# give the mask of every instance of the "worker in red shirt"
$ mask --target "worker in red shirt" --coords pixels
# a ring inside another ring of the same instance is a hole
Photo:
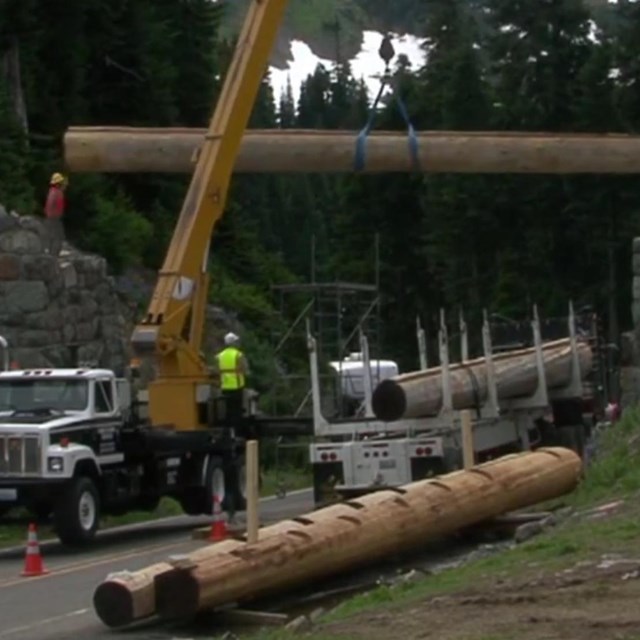
[[[60,173],[55,173],[51,176],[50,185],[45,206],[46,225],[49,237],[49,247],[48,252],[55,256],[59,256],[65,237],[62,219],[65,211],[66,203],[64,192],[67,185],[67,179]]]

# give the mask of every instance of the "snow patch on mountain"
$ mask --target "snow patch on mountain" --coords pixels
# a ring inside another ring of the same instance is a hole
[[[269,68],[272,85],[276,102],[286,90],[287,80],[291,83],[294,100],[298,101],[302,82],[314,71],[319,63],[331,70],[335,62],[317,57],[307,44],[299,40],[292,40],[290,47],[292,60],[290,60],[287,69]],[[374,97],[379,88],[381,74],[384,72],[384,63],[379,56],[378,51],[384,34],[374,31],[364,31],[361,50],[350,62],[352,72],[355,78],[365,80],[370,96]],[[391,65],[397,60],[399,55],[405,55],[415,70],[419,68],[425,63],[425,52],[422,46],[425,40],[409,35],[400,36],[392,33],[392,40],[396,55]]]

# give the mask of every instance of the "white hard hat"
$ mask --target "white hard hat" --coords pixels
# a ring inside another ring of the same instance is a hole
[[[234,333],[230,332],[225,335],[224,340],[225,345],[231,345],[236,343],[240,340],[238,336]]]

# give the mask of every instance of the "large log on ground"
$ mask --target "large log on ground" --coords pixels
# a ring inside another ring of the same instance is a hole
[[[120,572],[109,575],[105,581],[99,585],[94,594],[94,606],[97,614],[106,625],[113,627],[117,627],[152,616],[155,612],[155,602],[154,577],[159,573],[171,570],[173,566],[163,561],[137,572]]]
[[[418,171],[434,173],[640,174],[640,136],[617,134],[560,134],[517,132],[453,132],[430,131],[418,133]],[[67,167],[70,172],[159,173],[188,173],[194,169],[194,154],[207,132],[203,129],[169,128],[71,127],[64,136],[64,154]],[[235,166],[236,173],[348,173],[354,170],[357,131],[282,130],[248,130],[245,136]],[[416,169],[410,156],[407,135],[401,132],[373,131],[366,140],[364,173],[410,172]]]
[[[434,367],[426,370],[400,375],[384,380],[375,388],[372,398],[372,408],[377,418],[384,421],[393,421],[403,418],[412,418],[437,415],[442,407],[443,399],[441,367]],[[496,387],[499,401],[531,395],[538,385],[538,373],[535,350],[531,348],[494,355]],[[470,409],[487,399],[487,369],[485,359],[481,358],[451,366],[451,381],[452,401],[454,410]],[[569,339],[546,343],[543,347],[544,365],[547,387],[551,389],[564,386],[570,381],[572,370],[572,355]],[[587,343],[577,343],[581,378],[585,377],[592,368],[592,351]]]
[[[160,562],[135,572],[122,571],[110,575],[99,585],[94,593],[93,601],[95,610],[100,619],[109,627],[122,627],[155,615],[155,591],[154,580],[155,576],[173,569],[173,565],[167,562]],[[231,539],[220,543],[219,549],[226,550],[232,550],[243,544],[239,541]],[[197,562],[202,549],[190,554],[188,559],[193,562]]]
[[[567,449],[551,448],[529,453],[513,455],[435,479],[416,482],[394,491],[383,491],[341,504],[334,505],[281,524],[281,533],[229,551],[221,551],[214,546],[202,551],[195,567],[190,569],[175,569],[155,576],[156,613],[166,619],[192,615],[199,611],[234,602],[240,603],[344,572],[397,553],[406,552],[422,547],[426,541],[516,509],[525,507],[568,493],[576,487],[581,473],[581,460],[575,453]]]

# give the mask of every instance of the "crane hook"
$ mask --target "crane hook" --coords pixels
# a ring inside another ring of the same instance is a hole
[[[390,35],[387,33],[383,38],[380,46],[378,51],[380,58],[384,61],[387,68],[388,68],[391,61],[395,56],[395,50],[392,43]]]

